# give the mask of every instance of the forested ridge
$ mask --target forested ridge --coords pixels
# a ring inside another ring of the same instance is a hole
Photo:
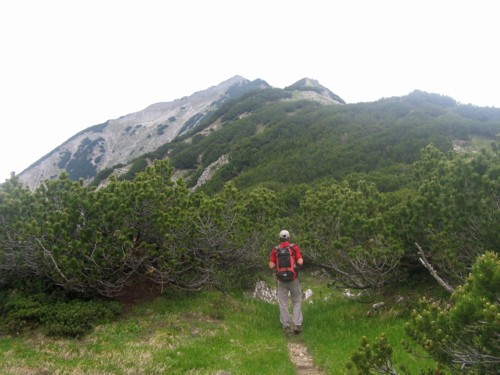
[[[367,174],[383,190],[397,189],[403,181],[394,181],[401,173],[405,166],[417,160],[422,149],[431,143],[443,152],[451,150],[455,140],[470,142],[475,139],[494,140],[500,129],[500,110],[461,105],[450,98],[416,91],[405,97],[384,99],[371,103],[325,106],[312,101],[291,101],[288,92],[274,89],[248,94],[234,103],[230,103],[199,126],[202,128],[217,120],[223,124],[221,129],[202,137],[197,130],[166,147],[174,168],[191,171],[186,178],[188,185],[194,185],[201,171],[224,154],[228,154],[231,160],[202,188],[209,192],[218,191],[226,181],[232,180],[239,189],[257,185],[269,187],[275,190],[285,186],[304,182],[310,184],[325,178],[340,180],[353,173]]]
[[[476,288],[485,297],[472,305],[489,325],[489,340],[471,343],[475,352],[498,359],[499,270],[497,252],[500,247],[500,153],[498,139],[500,132],[500,110],[461,105],[441,95],[414,92],[406,97],[385,99],[372,103],[326,106],[309,101],[292,101],[286,91],[272,89],[248,93],[209,116],[191,132],[142,159],[145,166],[124,178],[112,177],[101,187],[71,180],[66,173],[30,192],[14,176],[0,186],[0,282],[3,320],[14,322],[37,320],[44,310],[36,309],[40,289],[58,299],[115,297],[139,279],[146,279],[162,287],[195,290],[210,287],[226,290],[250,286],[267,263],[267,254],[281,228],[288,228],[302,248],[308,263],[323,267],[339,286],[376,292],[405,283],[413,273],[428,272],[419,261],[419,247],[434,269],[453,290],[460,290],[477,261],[492,277]],[[205,167],[227,153],[230,162],[217,171],[213,178],[196,191],[190,190]],[[435,343],[429,350],[439,360],[448,362],[451,355]],[[471,148],[456,152],[452,147],[455,140],[465,141]],[[222,124],[219,130],[201,132],[217,121]],[[173,172],[183,169],[185,178],[173,179]],[[29,312],[26,316],[19,312],[19,303]],[[427,337],[419,337],[425,347]]]

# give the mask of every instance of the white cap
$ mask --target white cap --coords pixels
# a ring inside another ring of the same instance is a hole
[[[286,230],[282,230],[279,235],[281,241],[282,240],[288,240],[290,237],[290,235],[288,231]]]

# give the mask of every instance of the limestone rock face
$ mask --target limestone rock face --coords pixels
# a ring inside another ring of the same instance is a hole
[[[120,117],[88,128],[76,134],[61,145],[19,174],[20,181],[32,189],[36,187],[45,180],[55,178],[63,171],[67,171],[72,179],[82,178],[86,181],[94,177],[99,171],[121,163],[126,164],[131,160],[139,156],[154,150],[195,126],[205,115],[219,106],[229,97],[230,90],[250,84],[248,80],[238,75],[228,80],[223,82],[218,85],[171,102],[158,103],[151,105],[143,110]],[[263,80],[262,87],[269,87]]]

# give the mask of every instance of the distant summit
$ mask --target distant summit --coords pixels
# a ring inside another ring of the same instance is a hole
[[[285,91],[295,91],[307,93],[316,93],[320,96],[324,98],[328,103],[343,104],[347,104],[344,100],[337,95],[332,92],[327,88],[323,86],[316,80],[309,78],[304,78],[290,86],[284,88]],[[311,95],[303,95],[307,98],[312,99]]]

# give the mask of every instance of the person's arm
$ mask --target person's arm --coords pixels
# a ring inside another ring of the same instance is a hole
[[[274,269],[276,266],[276,250],[273,248],[271,251],[269,263],[269,267],[270,269]]]
[[[300,248],[296,245],[294,249],[295,251],[296,258],[296,262],[298,266],[302,266],[303,264],[303,259],[300,250]]]

